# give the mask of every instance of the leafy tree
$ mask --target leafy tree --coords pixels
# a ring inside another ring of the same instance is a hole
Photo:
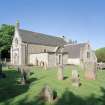
[[[96,50],[96,54],[98,62],[105,62],[105,47],[103,48],[101,48]]]
[[[9,55],[10,51],[9,53],[10,50],[10,47],[12,42],[12,38],[14,34],[14,26],[10,25],[2,24],[0,27],[0,50],[1,56],[2,58],[7,57],[9,57],[10,53]]]

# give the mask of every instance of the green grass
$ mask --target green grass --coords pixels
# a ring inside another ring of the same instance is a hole
[[[80,70],[79,71],[81,84],[82,84],[79,88],[72,86],[71,80],[71,70],[68,66],[64,71],[64,75],[66,78],[62,81],[57,80],[57,69],[55,68],[47,70],[43,70],[42,68],[34,68],[32,69],[32,73],[29,78],[30,84],[28,84],[24,86],[20,85],[18,82],[20,79],[20,73],[13,69],[10,69],[4,68],[4,71],[7,77],[4,79],[0,79],[0,105],[49,105],[49,103],[39,99],[38,96],[39,93],[45,84],[47,84],[53,89],[57,92],[57,94],[58,98],[57,98],[56,102],[53,103],[53,105],[105,105],[105,71],[97,71],[97,76],[96,80],[85,80],[84,75],[84,71]]]

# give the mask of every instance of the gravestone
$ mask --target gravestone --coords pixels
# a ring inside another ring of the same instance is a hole
[[[0,61],[0,78],[5,78],[6,76],[2,71],[2,63]]]
[[[44,69],[47,70],[47,64],[48,63],[44,62]]]
[[[85,78],[88,80],[95,80],[96,78],[96,63],[92,62],[86,62],[85,65]]]
[[[44,67],[44,62],[42,61],[40,61],[40,67]]]
[[[42,90],[41,95],[42,98],[50,103],[52,103],[54,99],[54,97],[53,90],[47,85],[46,84]]]
[[[77,87],[80,86],[80,81],[78,72],[76,66],[72,67],[72,85]]]
[[[20,70],[20,66],[18,65],[15,67],[17,68],[17,72],[18,72],[22,71]]]
[[[45,85],[40,94],[41,98],[45,100],[45,101],[49,101],[47,102],[52,103],[54,100],[55,99],[57,98],[57,94],[55,90],[54,92],[48,85]]]
[[[36,57],[35,61],[35,65],[38,66],[38,59]]]
[[[21,84],[24,85],[27,83],[27,72],[26,72],[24,67],[19,68],[21,69]]]
[[[0,61],[0,74],[2,74],[2,63]]]
[[[63,70],[63,68],[64,70],[63,65],[58,65],[58,73],[57,71],[58,80],[63,80],[64,79],[64,75]]]

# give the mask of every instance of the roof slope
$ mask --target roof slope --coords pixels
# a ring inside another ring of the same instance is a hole
[[[88,43],[82,43],[78,44],[69,44],[64,46],[64,51],[67,52],[68,52],[69,56],[69,58],[80,58],[80,54],[81,48],[86,47],[84,46]]]
[[[21,37],[23,42],[34,44],[46,45],[51,46],[60,46],[66,44],[66,43],[63,38],[51,36],[45,34],[34,32],[29,31],[21,29],[19,29],[19,33]]]

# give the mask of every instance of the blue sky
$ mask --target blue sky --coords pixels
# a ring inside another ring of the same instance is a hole
[[[67,38],[75,40],[78,40],[78,42],[85,42],[90,41],[91,44],[94,49],[98,48],[103,47],[105,46],[105,0],[0,0],[0,24],[15,24],[16,20],[19,20],[21,28],[34,31],[37,32],[45,33],[46,34],[58,36],[63,36],[63,35]]]

